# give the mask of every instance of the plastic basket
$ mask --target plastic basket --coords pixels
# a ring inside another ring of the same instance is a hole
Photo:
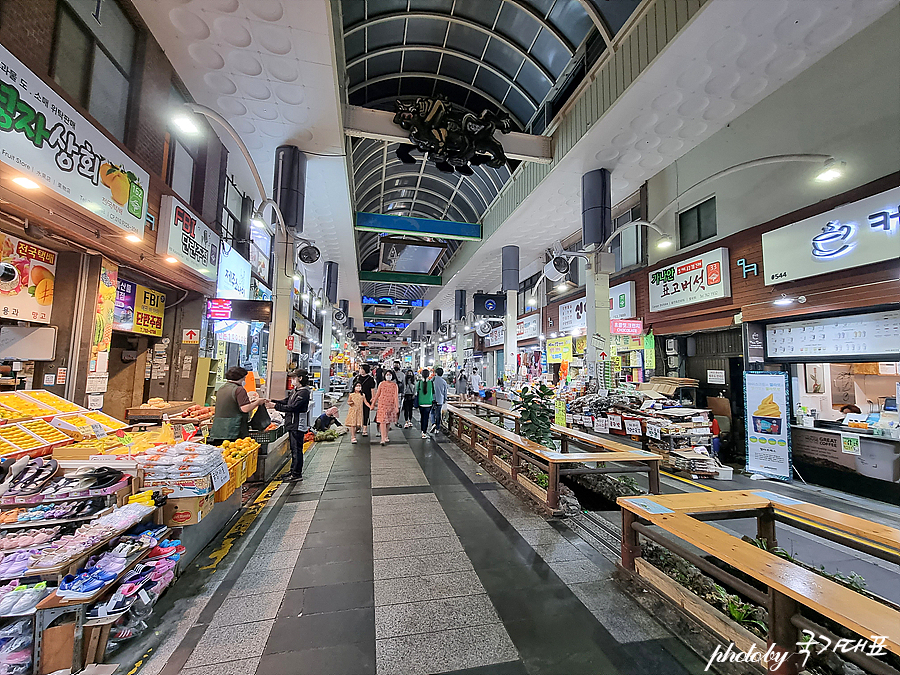
[[[257,450],[250,453],[246,459],[247,463],[247,477],[253,476],[256,472],[258,467],[258,459],[259,451]]]
[[[280,436],[284,434],[284,429],[283,425],[273,430],[267,431],[251,431],[249,437],[258,443],[265,444],[273,442],[279,438]]]

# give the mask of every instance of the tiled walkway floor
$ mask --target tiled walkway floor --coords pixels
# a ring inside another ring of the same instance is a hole
[[[703,666],[609,579],[613,565],[571,543],[545,520],[531,512],[451,443],[420,439],[417,431],[391,429],[392,442],[384,447],[363,436],[355,446],[346,435],[337,442],[318,446],[307,464],[304,483],[281,486],[250,542],[196,620],[168,658],[151,660],[144,672],[168,675],[223,675],[253,673],[260,675],[409,675],[437,673],[561,675],[635,673],[661,675],[702,672]]]

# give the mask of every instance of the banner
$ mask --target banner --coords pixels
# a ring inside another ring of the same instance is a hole
[[[546,341],[547,359],[548,363],[560,363],[572,361],[572,338],[569,336],[559,338],[551,338]]]
[[[158,219],[159,229],[156,248],[157,253],[180,262],[208,281],[217,281],[220,237],[204,223],[195,217],[189,209],[172,195],[163,195]]]
[[[4,133],[0,160],[42,186],[94,213],[122,231],[143,238],[149,175],[112,141],[92,125],[59,95],[0,45],[0,128]]]
[[[6,275],[13,277],[7,281],[0,280],[0,318],[49,324],[54,294],[56,266],[56,253],[22,240],[0,233],[0,262],[12,267],[6,271]]]
[[[89,373],[106,373],[114,320],[116,295],[118,286],[117,282],[118,268],[116,264],[104,258],[101,264],[93,337],[92,341]]]
[[[650,305],[650,312],[658,312],[677,307],[730,297],[731,293],[728,248],[719,248],[648,273]]]
[[[579,329],[586,329],[587,323],[587,302],[585,296],[561,305],[559,308],[559,331],[564,332],[568,332]]]
[[[788,481],[792,479],[789,415],[790,411],[788,398],[789,374],[784,372],[744,372],[744,393],[746,417],[746,433],[747,441],[746,470],[751,473],[761,474],[773,478]]]
[[[112,328],[116,330],[160,337],[162,333],[165,307],[165,294],[124,279],[119,278],[117,282],[117,290],[115,300],[115,307]]]

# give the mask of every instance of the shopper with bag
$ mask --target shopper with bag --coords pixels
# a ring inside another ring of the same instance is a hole
[[[406,372],[402,388],[402,394],[403,400],[402,404],[404,420],[404,428],[411,428],[413,425],[413,408],[415,407],[417,390],[416,389],[416,377],[414,371],[410,370]]]
[[[420,412],[421,428],[421,436],[423,439],[428,438],[427,431],[433,405],[434,405],[434,384],[429,380],[430,374],[426,368],[421,372],[422,378],[417,384],[416,389],[416,402]]]
[[[272,401],[267,405],[280,412],[285,413],[285,429],[289,434],[292,459],[290,474],[286,481],[301,481],[304,459],[303,454],[304,436],[308,427],[308,412],[310,400],[309,377],[306,371],[294,371],[288,374],[293,388],[289,395],[282,400]]]
[[[218,390],[216,396],[216,413],[210,430],[209,439],[214,444],[219,444],[223,441],[243,438],[249,436],[249,413],[257,409],[260,405],[267,404],[266,399],[261,398],[251,401],[248,393],[244,387],[243,383],[249,371],[241,367],[231,367],[225,373],[225,383]]]

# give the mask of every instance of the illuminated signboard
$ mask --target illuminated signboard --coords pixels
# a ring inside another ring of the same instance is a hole
[[[261,301],[218,298],[207,300],[207,318],[213,320],[255,321],[266,323],[271,322],[273,301]]]
[[[428,302],[422,299],[412,300],[403,299],[386,296],[377,297],[363,296],[362,303],[366,305],[380,305],[393,306],[416,307],[424,307]]]

